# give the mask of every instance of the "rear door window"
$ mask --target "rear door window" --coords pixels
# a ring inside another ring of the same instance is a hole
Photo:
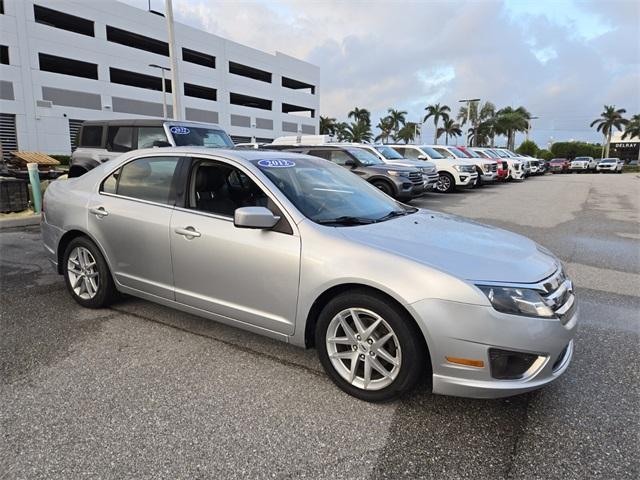
[[[175,201],[175,175],[179,159],[178,157],[149,157],[137,159],[124,165],[104,180],[101,189],[102,193],[113,193],[122,196],[164,204],[173,205]]]
[[[169,143],[165,131],[163,127],[138,127],[137,140],[137,148],[149,148],[161,146],[168,146]]]
[[[117,126],[112,126],[108,128],[107,141],[107,150],[118,152],[126,152],[133,149],[133,127]]]
[[[103,126],[85,126],[82,128],[82,132],[80,140],[80,147],[100,147],[102,143]]]
[[[341,150],[333,150],[329,153],[331,153],[330,160],[334,163],[341,166],[345,166],[348,161],[354,161],[349,154]]]

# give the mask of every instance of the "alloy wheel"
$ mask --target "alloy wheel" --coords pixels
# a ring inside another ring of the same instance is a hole
[[[99,288],[99,274],[96,261],[91,252],[86,247],[78,246],[71,251],[68,258],[67,267],[67,274],[71,287],[76,295],[85,300],[89,300],[95,297]]]
[[[333,317],[326,332],[326,347],[329,358],[334,368],[340,376],[352,385],[363,390],[380,390],[392,384],[400,371],[402,363],[402,354],[398,337],[388,323],[380,316],[374,312],[363,308],[349,308],[343,310]]]
[[[441,175],[436,185],[436,189],[440,192],[446,192],[450,189],[451,185],[451,179],[446,175]]]

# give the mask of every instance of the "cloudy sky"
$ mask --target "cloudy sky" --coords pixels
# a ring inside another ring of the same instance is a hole
[[[546,145],[552,137],[554,141],[573,139],[600,141],[599,137],[588,125],[608,103],[627,109],[629,114],[640,113],[640,2],[628,0],[589,1],[563,0],[396,1],[260,0],[255,1],[173,0],[176,20],[253,47],[272,52],[279,51],[314,63],[321,68],[321,115],[345,119],[347,112],[355,106],[371,110],[374,126],[389,106],[409,111],[408,119],[415,121],[423,116],[425,105],[437,102],[447,104],[457,113],[460,98],[478,98],[491,101],[499,107],[524,105],[535,117],[532,136],[539,145]],[[131,4],[147,9],[147,0],[125,0]],[[424,129],[425,139],[433,137],[433,126],[429,122]],[[164,0],[151,0],[152,9],[163,10]]]

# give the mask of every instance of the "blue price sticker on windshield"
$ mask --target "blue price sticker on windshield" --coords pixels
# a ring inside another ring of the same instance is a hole
[[[258,165],[262,167],[271,168],[286,168],[295,166],[295,162],[290,160],[280,159],[264,159],[258,161]]]
[[[185,135],[190,133],[190,131],[187,127],[181,126],[171,126],[170,130],[172,134],[181,135]]]

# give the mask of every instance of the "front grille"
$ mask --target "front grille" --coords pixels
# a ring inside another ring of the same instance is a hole
[[[437,182],[439,179],[439,175],[436,171],[436,173],[430,174],[426,176],[427,179],[429,183],[433,182]]]
[[[519,171],[520,169],[520,164],[514,164],[514,170],[515,170]]]
[[[561,268],[556,273],[544,282],[543,287],[543,298],[545,302],[556,314],[564,326],[572,317],[576,310],[577,306],[573,289],[573,285],[570,279],[566,277]]]
[[[502,169],[504,170],[508,170],[508,162],[504,161],[502,163]]]
[[[495,163],[491,165],[491,172],[497,172],[497,163],[496,165]]]
[[[413,184],[417,185],[422,184],[423,180],[423,176],[421,172],[412,172],[409,174],[409,178]]]

